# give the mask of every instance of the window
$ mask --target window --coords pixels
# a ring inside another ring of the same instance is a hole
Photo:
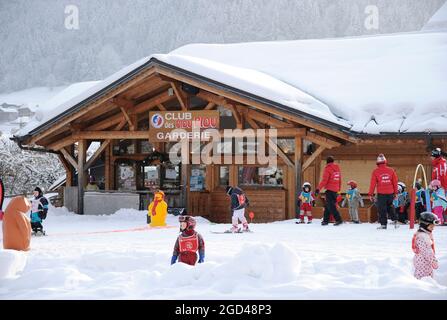
[[[283,169],[276,167],[263,167],[247,166],[239,167],[238,177],[240,185],[251,186],[258,186],[279,187],[283,187]]]
[[[181,184],[180,173],[180,166],[178,165],[167,164],[164,168],[164,174],[163,178],[162,187],[164,189],[179,189]]]
[[[229,166],[220,166],[219,169],[219,186],[228,186],[229,184]]]
[[[117,167],[117,178],[118,190],[122,191],[126,190],[128,191],[132,190],[136,190],[136,171],[135,164],[127,163],[120,163]]]
[[[144,180],[144,187],[153,190],[159,189],[160,185],[160,173],[159,166],[144,166],[143,172]]]
[[[206,166],[204,165],[193,165],[191,166],[190,187],[190,191],[204,191],[205,189],[205,184]]]

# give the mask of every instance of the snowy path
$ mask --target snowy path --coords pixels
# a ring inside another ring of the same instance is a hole
[[[145,211],[123,210],[111,216],[79,216],[70,214],[64,209],[52,208],[45,224],[49,236],[32,239],[32,249],[28,253],[0,250],[0,299],[306,299],[447,299],[447,227],[439,227],[434,231],[440,268],[435,275],[435,279],[415,280],[412,275],[412,265],[411,238],[414,232],[405,227],[378,232],[375,224],[331,226],[321,227],[318,221],[311,225],[296,225],[292,220],[267,224],[252,224],[253,234],[211,234],[210,230],[217,231],[227,229],[230,225],[212,224],[199,217],[197,229],[206,239],[206,263],[193,268],[182,264],[169,265],[172,249],[178,232],[178,228],[97,233],[90,232],[130,229],[144,227]],[[168,225],[178,226],[176,217],[169,216]]]

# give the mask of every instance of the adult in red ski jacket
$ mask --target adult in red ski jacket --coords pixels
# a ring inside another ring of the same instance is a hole
[[[317,197],[321,189],[326,189],[326,201],[323,220],[321,225],[328,225],[329,221],[330,214],[332,213],[336,221],[333,226],[338,226],[343,222],[341,216],[336,207],[338,193],[340,192],[341,188],[341,171],[339,166],[334,162],[334,158],[330,155],[327,159],[327,164],[325,168],[323,173],[323,177],[316,190],[315,193]]]
[[[374,202],[374,193],[377,188],[377,205],[379,213],[379,221],[381,225],[378,229],[386,229],[388,216],[390,216],[392,220],[395,220],[394,208],[392,207],[393,201],[398,192],[398,178],[395,170],[387,166],[387,160],[383,154],[379,154],[376,161],[377,167],[372,173],[369,192],[369,196],[372,202]]]
[[[439,180],[444,190],[447,190],[447,162],[445,158],[443,158],[441,149],[440,148],[436,148],[431,152],[432,168],[432,175],[431,180]]]

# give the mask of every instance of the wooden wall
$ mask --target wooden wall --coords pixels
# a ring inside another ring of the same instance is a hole
[[[284,220],[286,216],[286,190],[277,189],[277,190],[269,189],[271,190],[245,190],[250,202],[250,206],[246,211],[247,220],[249,211],[253,211],[255,215],[253,222],[260,223]],[[209,219],[214,222],[223,223],[231,223],[230,198],[226,195],[224,190],[217,190],[210,193],[211,197],[211,206],[209,210]]]

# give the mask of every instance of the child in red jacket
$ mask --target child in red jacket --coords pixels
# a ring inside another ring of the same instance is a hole
[[[178,257],[179,262],[182,262],[191,265],[195,265],[197,261],[197,250],[199,255],[198,263],[203,263],[205,255],[205,244],[202,236],[194,230],[196,223],[195,219],[190,216],[179,216],[180,228],[181,233],[178,237],[174,247],[173,254],[171,261],[171,265],[176,263]]]

